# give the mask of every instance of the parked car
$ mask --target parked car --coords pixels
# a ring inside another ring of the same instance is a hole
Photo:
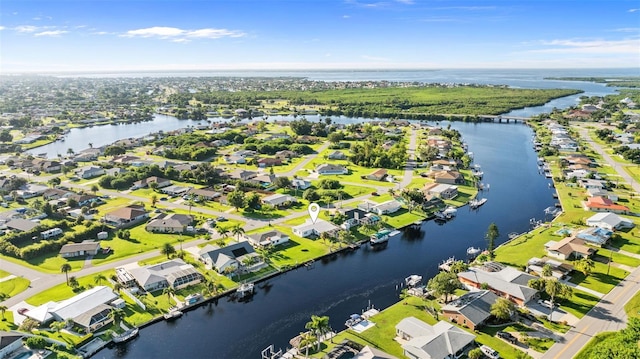
[[[162,201],[166,201],[169,199],[166,197],[162,197],[158,200]]]
[[[220,216],[221,217],[216,218],[216,221],[220,222],[224,222],[228,220],[224,217]]]
[[[499,353],[493,349],[485,345],[482,345],[480,348],[484,355],[485,355],[491,359],[496,359],[500,358]]]
[[[498,337],[503,339],[513,344],[514,344],[517,342],[517,338],[510,333],[501,331],[500,331],[495,334],[498,336]]]
[[[546,300],[538,300],[538,304],[546,308],[551,309],[552,309],[552,303],[550,301]],[[554,307],[557,305],[553,304],[553,308]]]

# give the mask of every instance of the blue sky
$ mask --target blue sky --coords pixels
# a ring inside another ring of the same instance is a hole
[[[640,2],[621,0],[516,0],[459,1],[451,0],[208,0],[113,0],[103,1],[45,0],[3,0],[0,4],[0,72],[103,71],[235,69],[369,69],[494,68],[553,68],[640,67]]]

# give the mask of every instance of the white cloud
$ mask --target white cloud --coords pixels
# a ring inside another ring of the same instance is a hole
[[[396,0],[396,2],[408,5],[410,5],[414,4],[414,1],[412,0]]]
[[[636,8],[633,8],[628,10],[629,13],[633,13],[639,11],[640,11],[640,9]]]
[[[6,28],[4,26],[0,26],[0,31],[4,30]]]
[[[243,32],[234,30],[210,28],[206,28],[191,30],[182,29],[173,27],[151,27],[149,28],[145,28],[127,31],[127,32],[121,36],[128,37],[134,37],[153,38],[168,39],[174,42],[187,42],[191,39],[217,39],[227,37],[236,38],[246,36]]]
[[[59,36],[63,34],[68,33],[68,31],[62,30],[52,30],[48,31],[45,31],[34,34],[34,36],[38,37],[45,36],[54,37]]]
[[[367,55],[361,55],[362,59],[370,61],[384,62],[388,62],[389,60],[388,58],[371,56]]]
[[[39,29],[39,28],[35,26],[29,25],[22,25],[14,28],[15,31],[22,33],[32,33],[40,30]]]
[[[606,40],[590,40],[558,39],[557,40],[543,41],[540,43],[547,48],[538,49],[527,51],[530,53],[569,53],[592,54],[637,54],[640,47],[640,39]]]
[[[348,19],[352,17],[349,15],[343,15],[342,18],[344,19]]]

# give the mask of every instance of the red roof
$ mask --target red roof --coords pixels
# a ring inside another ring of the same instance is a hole
[[[623,211],[627,211],[630,209],[625,206],[615,204],[610,199],[600,196],[595,196],[587,199],[586,206],[589,208],[594,208],[609,209]]]

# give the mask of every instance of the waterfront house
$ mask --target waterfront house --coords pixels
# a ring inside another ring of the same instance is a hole
[[[105,222],[112,225],[116,226],[118,228],[132,226],[141,222],[148,219],[148,214],[143,206],[135,205],[131,205],[119,208],[106,214],[104,217]]]
[[[163,213],[154,218],[146,224],[145,229],[150,232],[159,233],[186,233],[189,229],[194,230],[191,226],[193,222],[193,216],[174,213],[169,214]]]
[[[375,171],[366,176],[367,179],[377,181],[383,181],[387,176],[387,170],[385,169],[379,169]]]
[[[450,200],[458,196],[458,187],[454,185],[435,183],[428,183],[423,186],[422,192],[426,195],[432,195],[442,199]]]
[[[256,271],[266,266],[266,264],[255,251],[248,241],[243,241],[238,243],[233,244],[220,248],[216,246],[208,245],[203,248],[198,252],[200,260],[205,263],[207,267],[215,270],[219,273],[223,273],[229,270],[234,271],[242,266],[245,271],[249,272]]]
[[[257,247],[261,247],[274,246],[285,243],[289,241],[289,236],[279,231],[273,230],[266,232],[248,235],[246,234],[244,235],[244,239],[249,242],[252,246]]]
[[[344,166],[325,163],[320,165],[316,167],[316,172],[320,175],[337,175],[348,174],[348,170]]]
[[[401,203],[394,199],[379,203],[369,201],[364,201],[358,204],[358,208],[362,210],[367,212],[371,212],[380,215],[394,213],[401,209]]]
[[[606,188],[606,182],[602,180],[590,179],[579,179],[578,182],[580,186],[586,189],[592,189],[605,190]]]
[[[108,305],[120,298],[110,287],[104,286],[96,286],[92,288],[60,302],[48,302],[32,309],[24,313],[24,315],[42,324],[52,321],[71,321],[82,328],[87,332],[92,332],[107,325],[113,321],[109,314],[113,307]]]
[[[367,345],[361,349],[353,358],[356,359],[398,359],[398,358],[379,349],[373,348]]]
[[[347,157],[344,152],[335,150],[337,151],[334,151],[327,156],[328,159],[337,160],[345,160]]]
[[[580,239],[584,240],[588,244],[596,246],[601,247],[607,243],[611,237],[613,233],[612,231],[604,228],[598,227],[589,227],[591,228],[584,229],[576,233],[575,236]]]
[[[585,210],[596,212],[610,212],[620,214],[626,214],[629,212],[629,208],[626,206],[616,204],[611,200],[607,198],[600,196],[592,197],[583,202]]]
[[[634,227],[634,223],[630,220],[626,218],[620,216],[614,213],[606,212],[601,212],[593,215],[586,220],[586,225],[592,227],[597,227],[604,228],[610,230],[616,230]]]
[[[523,306],[532,299],[537,296],[537,291],[528,286],[528,281],[536,277],[511,267],[505,266],[496,262],[488,262],[479,267],[472,267],[468,270],[457,274],[461,283],[471,290],[480,289],[485,285],[495,294],[499,296],[510,300],[519,306]]]
[[[453,301],[448,303],[441,308],[444,316],[453,322],[466,327],[472,330],[476,330],[480,326],[485,323],[487,319],[491,316],[491,306],[499,297],[489,290],[483,290],[468,293],[461,296]]]
[[[440,171],[433,174],[434,181],[437,183],[454,185],[457,184],[464,184],[464,179],[461,173],[457,171]]]
[[[294,197],[289,195],[276,193],[272,195],[262,198],[262,202],[265,204],[271,205],[275,207],[284,206],[285,206],[292,203],[296,203],[297,199]]]
[[[367,212],[362,209],[358,208],[342,208],[338,210],[340,214],[346,217],[344,222],[339,226],[343,229],[348,230],[353,227],[360,225],[370,225],[378,223],[381,220],[379,216]]]
[[[573,236],[564,238],[560,241],[548,241],[545,245],[548,255],[564,260],[584,258],[589,257],[596,253],[595,249],[586,245],[585,240]]]
[[[70,243],[63,245],[59,252],[59,255],[64,258],[71,258],[83,256],[93,256],[98,254],[101,248],[99,241],[89,240],[85,240],[79,243]]]
[[[406,357],[417,359],[449,359],[461,357],[466,350],[472,347],[475,340],[476,336],[444,321],[440,321],[432,326],[414,317],[408,317],[401,320],[396,326],[396,340],[402,344],[402,348]]]
[[[87,179],[99,176],[105,174],[105,170],[102,167],[98,166],[85,166],[80,168],[75,171],[76,176],[77,176],[83,179]]]
[[[298,236],[305,238],[312,236],[320,237],[323,233],[327,233],[330,236],[336,236],[340,228],[336,226],[330,222],[323,220],[319,219],[314,222],[308,219],[305,223],[291,228],[293,233]]]
[[[133,277],[140,287],[146,291],[151,291],[162,290],[165,288],[170,287],[176,290],[200,283],[204,277],[190,264],[185,263],[183,260],[178,258],[162,262],[158,264],[129,269],[128,272]]]

